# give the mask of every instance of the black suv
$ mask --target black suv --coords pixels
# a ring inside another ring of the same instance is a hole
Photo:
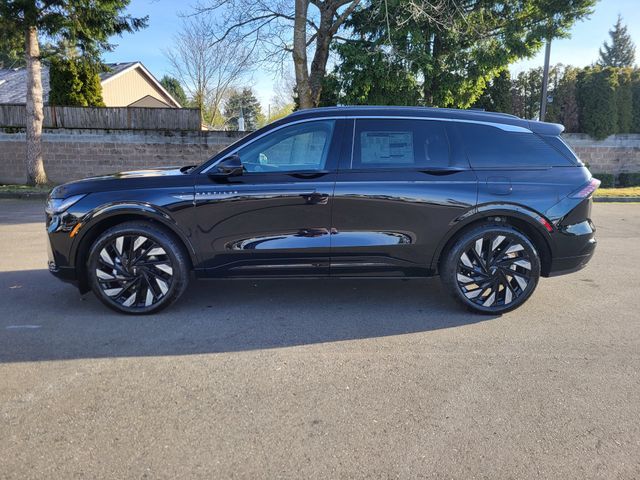
[[[152,313],[170,305],[186,290],[191,271],[198,277],[369,277],[402,278],[438,275],[457,299],[474,311],[493,314],[506,312],[520,306],[535,290],[539,277],[571,272],[584,267],[593,254],[596,242],[590,215],[592,194],[599,184],[561,138],[562,125],[530,121],[504,114],[443,109],[391,107],[339,107],[300,111],[248,135],[199,166],[127,172],[63,184],[52,191],[46,208],[50,248],[49,271],[78,285],[82,293],[91,289],[105,305],[125,313]]]

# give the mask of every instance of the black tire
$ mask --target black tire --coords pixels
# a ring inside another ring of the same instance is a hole
[[[94,294],[111,309],[128,314],[148,314],[155,313],[167,307],[177,300],[186,290],[189,280],[189,258],[180,240],[163,228],[145,221],[134,221],[120,224],[105,231],[95,241],[89,251],[87,265],[87,277]]]
[[[441,265],[441,279],[446,288],[466,307],[472,311],[485,314],[502,314],[518,308],[530,297],[537,285],[540,274],[540,259],[534,245],[524,234],[509,226],[486,224],[463,233],[454,243],[446,254]]]

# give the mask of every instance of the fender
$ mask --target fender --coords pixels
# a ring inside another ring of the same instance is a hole
[[[171,216],[160,207],[147,203],[126,201],[102,205],[86,213],[80,220],[83,225],[80,229],[71,248],[70,257],[74,262],[74,268],[77,264],[78,248],[89,233],[99,223],[109,218],[124,215],[134,215],[139,217],[156,221],[160,223],[177,235],[186,247],[193,265],[197,265],[198,259],[192,244],[189,239]]]
[[[450,240],[463,229],[467,226],[479,220],[494,216],[502,216],[514,218],[521,220],[525,222],[536,230],[545,239],[552,254],[555,250],[553,236],[543,225],[542,221],[549,222],[544,216],[534,210],[521,205],[504,202],[498,203],[491,203],[479,205],[468,211],[451,222],[451,228],[439,244],[433,255],[430,266],[432,271],[437,271],[438,263],[445,247]]]

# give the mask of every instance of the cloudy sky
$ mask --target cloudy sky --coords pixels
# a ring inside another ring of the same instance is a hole
[[[170,47],[173,39],[180,27],[179,13],[189,10],[188,2],[178,2],[174,0],[133,0],[128,10],[131,15],[138,16],[149,15],[149,28],[135,34],[113,39],[113,43],[119,44],[115,50],[105,55],[105,61],[113,62],[141,61],[158,78],[171,71],[163,51]],[[599,49],[603,42],[609,38],[608,31],[615,22],[617,15],[621,14],[636,45],[640,45],[640,24],[637,20],[640,16],[640,0],[600,0],[596,5],[594,14],[574,26],[570,38],[554,41],[552,46],[551,63],[561,63],[582,66],[588,65],[597,59]],[[278,86],[283,82],[268,71],[256,71],[245,83],[253,87],[264,108],[270,103]],[[542,51],[532,58],[521,61],[511,66],[512,74],[529,68],[542,65],[543,55]],[[636,57],[640,58],[640,49]]]

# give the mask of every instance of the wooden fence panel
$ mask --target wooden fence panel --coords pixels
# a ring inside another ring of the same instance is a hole
[[[44,128],[95,129],[169,130],[201,130],[200,113],[198,109],[150,108],[138,107],[64,107],[44,106]],[[22,104],[0,104],[0,127],[26,127],[26,107]]]

